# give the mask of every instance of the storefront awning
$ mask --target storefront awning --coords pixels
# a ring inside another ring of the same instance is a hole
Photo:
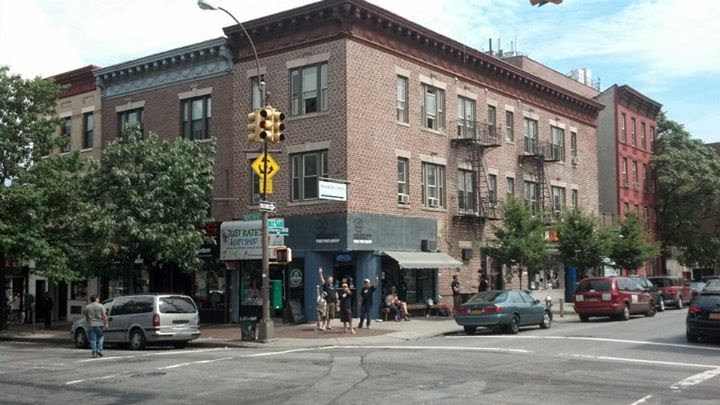
[[[444,253],[440,252],[415,252],[393,251],[384,251],[385,254],[391,257],[398,262],[400,268],[405,269],[423,269],[446,268],[456,268],[462,266],[462,262],[456,260]]]

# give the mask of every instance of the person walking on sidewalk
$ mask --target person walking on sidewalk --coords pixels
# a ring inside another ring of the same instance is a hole
[[[338,294],[334,285],[334,280],[333,276],[329,276],[326,281],[323,274],[323,268],[319,266],[319,274],[320,280],[323,285],[323,289],[326,293],[327,309],[327,319],[325,325],[325,329],[331,330],[330,321],[335,318],[337,309],[338,301]]]
[[[370,284],[372,283],[367,278],[363,280],[363,287],[360,293],[361,298],[361,302],[360,317],[358,328],[362,328],[364,318],[366,321],[366,326],[369,330],[371,321],[371,316],[370,314],[373,303],[373,295],[377,287],[374,285],[378,283],[378,278],[376,275],[375,284]]]
[[[461,293],[461,289],[459,280],[457,275],[453,275],[453,280],[451,286],[453,297],[453,311],[456,312],[458,307],[460,306],[462,302]]]
[[[346,283],[341,284],[341,289],[339,293],[340,311],[340,317],[343,324],[344,329],[344,333],[348,333],[348,326],[350,333],[355,334],[356,332],[352,325],[352,293]]]
[[[101,357],[103,356],[104,333],[103,329],[108,327],[108,318],[104,306],[100,303],[100,299],[99,295],[92,295],[90,298],[91,303],[86,306],[83,311],[83,315],[89,327],[89,340],[92,358]]]

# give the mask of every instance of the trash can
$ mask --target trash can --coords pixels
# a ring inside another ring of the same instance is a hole
[[[270,280],[270,306],[272,310],[278,310],[283,308],[282,300],[283,295],[282,292],[282,280]]]
[[[239,319],[241,331],[241,341],[257,341],[257,326],[260,320],[256,317],[243,317]]]

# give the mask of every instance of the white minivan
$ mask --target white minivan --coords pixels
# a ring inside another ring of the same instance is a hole
[[[158,343],[171,344],[177,348],[185,348],[189,342],[200,337],[198,309],[192,298],[183,295],[169,294],[142,294],[116,297],[103,302],[108,315],[109,323],[108,327],[104,332],[104,343],[122,344],[134,350],[143,349],[147,344]],[[88,328],[86,320],[82,317],[74,322],[70,332],[75,346],[79,348],[88,348]]]

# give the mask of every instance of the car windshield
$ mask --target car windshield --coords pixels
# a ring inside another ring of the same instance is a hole
[[[502,302],[507,299],[507,293],[504,291],[485,291],[477,294],[470,298],[466,303],[489,303]]]
[[[612,284],[610,280],[604,279],[597,279],[595,280],[584,280],[580,283],[576,289],[576,292],[579,293],[591,291],[612,291]]]
[[[707,284],[704,282],[692,282],[690,285],[691,289],[698,291],[702,290],[705,286]]]
[[[676,284],[673,279],[669,278],[655,278],[650,280],[658,287],[670,287],[676,285]]]
[[[197,311],[196,307],[194,303],[190,298],[186,297],[160,297],[160,313],[194,313]]]

